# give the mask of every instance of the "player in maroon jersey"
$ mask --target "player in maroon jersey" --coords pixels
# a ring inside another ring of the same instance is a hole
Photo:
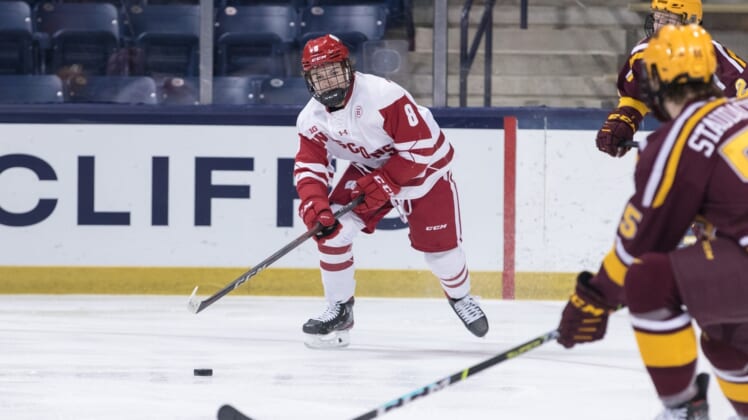
[[[295,162],[294,176],[300,200],[299,215],[309,228],[321,223],[325,228],[317,239],[327,309],[320,315],[307,321],[302,327],[309,347],[342,347],[349,343],[348,332],[353,325],[354,271],[353,240],[360,230],[371,234],[380,220],[395,207],[408,225],[411,247],[423,253],[427,265],[438,279],[450,305],[470,332],[482,338],[488,331],[488,321],[480,307],[470,294],[470,277],[461,243],[461,222],[457,189],[451,168],[454,150],[427,108],[417,105],[411,95],[397,84],[374,75],[353,71],[346,46],[336,37],[328,35],[308,41],[302,52],[302,65],[307,84],[313,97],[297,117],[297,127],[300,140]],[[334,210],[363,194],[364,202],[337,221],[333,216]],[[331,161],[336,158],[350,163],[328,196],[334,173]]]
[[[567,347],[604,338],[609,313],[621,305],[628,306],[641,355],[665,409],[660,419],[708,419],[706,392],[709,376],[704,373],[696,375],[697,343],[692,319],[701,327],[701,348],[714,367],[714,373],[724,394],[742,419],[748,419],[748,99],[727,99],[713,81],[717,60],[710,35],[696,24],[684,26],[668,25],[660,29],[642,53],[644,84],[642,89],[648,107],[664,124],[642,142],[635,172],[635,192],[624,208],[613,248],[606,256],[598,273],[580,272],[574,293],[563,311],[558,342]],[[682,233],[695,218],[703,219],[709,227],[707,236],[692,246],[676,248]]]
[[[617,107],[611,111],[596,137],[596,144],[599,150],[615,157],[623,156],[630,148],[621,146],[622,142],[632,140],[644,117],[650,110],[644,100],[640,87],[642,75],[641,58],[652,33],[661,26],[667,24],[678,24],[701,23],[703,14],[701,0],[652,0],[651,5],[652,13],[648,16],[645,26],[646,36],[632,50],[628,59],[619,72],[617,86],[620,99]],[[714,82],[729,97],[748,97],[748,72],[745,61],[717,41],[713,40],[717,61],[717,66]]]

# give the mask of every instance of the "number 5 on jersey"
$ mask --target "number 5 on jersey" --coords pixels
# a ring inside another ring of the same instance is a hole
[[[725,159],[736,174],[744,183],[748,183],[748,128],[732,138],[720,147],[719,152],[721,156]]]
[[[635,236],[638,228],[638,224],[641,220],[642,216],[641,212],[637,209],[630,203],[626,207],[620,223],[618,231],[621,236],[626,239],[630,239]]]

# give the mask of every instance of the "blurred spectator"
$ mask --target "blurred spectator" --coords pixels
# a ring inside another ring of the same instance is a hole
[[[85,73],[82,65],[78,64],[73,64],[68,66],[64,66],[58,69],[56,73],[59,78],[61,79],[64,91],[70,91],[72,85],[76,83],[76,79],[81,78],[85,79],[86,74]]]

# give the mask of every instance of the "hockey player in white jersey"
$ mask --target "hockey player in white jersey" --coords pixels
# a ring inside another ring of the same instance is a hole
[[[427,265],[438,279],[452,308],[470,332],[482,338],[488,331],[488,319],[470,293],[470,277],[461,243],[461,225],[457,188],[452,176],[451,165],[454,151],[428,109],[417,105],[410,94],[398,84],[377,76],[353,71],[346,46],[332,34],[307,41],[302,52],[302,69],[312,97],[298,116],[297,127],[300,141],[295,160],[294,176],[300,200],[299,214],[309,229],[319,223],[325,227],[317,237],[323,286],[328,308],[320,315],[310,319],[303,325],[307,346],[315,348],[342,347],[349,345],[349,331],[354,324],[353,312],[355,283],[353,241],[359,231],[373,233],[378,222],[394,207],[408,223],[411,247],[424,253]],[[336,221],[332,212],[363,193],[365,201]],[[331,162],[333,158],[348,160],[350,164],[330,193],[334,170]]]

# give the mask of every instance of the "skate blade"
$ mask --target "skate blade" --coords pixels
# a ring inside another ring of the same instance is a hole
[[[335,331],[326,335],[306,334],[304,343],[306,347],[313,349],[330,349],[347,347],[350,343],[350,335],[348,330],[342,331]]]

